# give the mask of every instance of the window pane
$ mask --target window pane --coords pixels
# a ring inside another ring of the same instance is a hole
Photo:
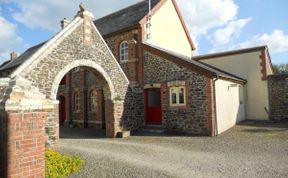
[[[123,41],[120,45],[120,60],[123,61],[128,60],[128,43],[124,41],[124,43]]]
[[[179,104],[184,104],[185,103],[184,100],[184,88],[180,88],[179,93]]]
[[[150,90],[152,91],[148,91],[148,107],[159,107],[160,105],[160,91],[156,90]]]
[[[177,104],[177,94],[176,93],[172,93],[172,104]]]

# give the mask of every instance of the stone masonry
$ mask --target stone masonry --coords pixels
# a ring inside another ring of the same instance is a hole
[[[270,119],[273,120],[287,120],[288,122],[288,74],[280,74],[278,75],[272,75],[268,76],[268,83],[269,95],[270,115]]]
[[[58,102],[56,97],[61,79],[72,69],[78,67],[89,67],[94,72],[99,73],[104,80],[104,88],[106,133],[107,137],[115,137],[117,133],[122,131],[122,126],[123,114],[126,109],[123,104],[129,88],[129,82],[124,73],[100,35],[94,26],[89,12],[84,11],[80,11],[75,19],[54,37],[48,41],[34,54],[9,74],[9,78],[0,80],[0,123],[1,139],[0,150],[1,154],[0,171],[1,169],[0,177],[37,177],[42,178],[45,174],[45,145],[52,147],[57,147],[59,140],[59,129]]]
[[[167,130],[169,132],[174,132],[190,134],[209,135],[208,131],[209,109],[209,97],[207,94],[207,78],[204,76],[168,61],[160,56],[144,51],[145,60],[144,65],[145,69],[144,78],[145,84],[161,83],[162,103],[162,117],[163,125]],[[169,91],[168,82],[178,81],[185,82],[186,88],[186,96],[188,103],[186,103],[186,106],[176,107],[170,106],[169,101]]]

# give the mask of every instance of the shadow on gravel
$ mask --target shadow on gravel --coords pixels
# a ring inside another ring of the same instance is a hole
[[[265,133],[278,132],[287,131],[288,129],[288,122],[286,121],[272,121],[268,120],[264,121],[250,120],[246,120],[236,125],[244,126],[248,126],[249,127],[243,130],[244,131],[252,133]],[[249,128],[250,127],[252,128]]]
[[[93,139],[102,138],[100,139],[106,138],[106,135],[105,130],[98,129],[92,128],[72,128],[60,127],[60,139]]]
[[[276,128],[284,128],[288,129],[288,121],[273,121],[267,120],[263,121],[262,119],[262,121],[254,120],[248,120],[241,122],[236,125],[239,125],[255,127],[259,127]]]

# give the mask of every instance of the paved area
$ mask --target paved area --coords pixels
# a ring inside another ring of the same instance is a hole
[[[163,136],[134,136],[123,139],[108,139],[103,137],[103,133],[95,133],[95,130],[67,129],[62,129],[61,134],[61,151],[66,154],[75,155],[79,156],[86,161],[83,169],[69,177],[74,178],[115,177],[119,178],[124,177],[203,177],[257,177],[261,178],[288,177],[288,123],[255,122],[249,121],[241,124],[224,133],[217,137],[207,137]]]

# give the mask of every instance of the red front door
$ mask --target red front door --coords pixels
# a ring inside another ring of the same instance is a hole
[[[161,95],[160,88],[153,88],[149,89],[146,89],[145,92],[145,107],[146,109],[145,114],[146,120],[146,124],[161,124],[162,122],[162,118],[161,101]]]

